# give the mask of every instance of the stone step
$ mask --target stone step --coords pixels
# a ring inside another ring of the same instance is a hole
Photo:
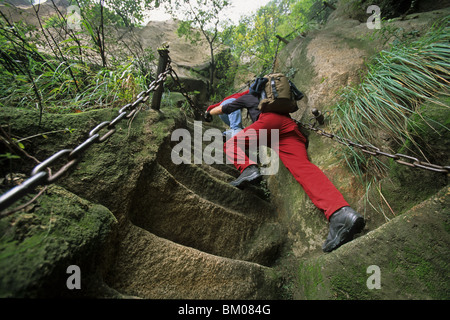
[[[402,299],[448,299],[450,278],[448,272],[450,244],[450,234],[449,230],[450,220],[449,208],[450,202],[450,188],[444,187],[439,193],[386,223],[380,227],[348,243],[328,254],[322,254],[305,260],[298,270],[296,299],[352,299],[356,300],[371,299]]]
[[[262,189],[250,185],[242,190],[228,184],[235,179],[224,172],[204,164],[201,165],[183,164],[176,165],[169,159],[170,149],[160,151],[158,158],[158,162],[179,182],[203,198],[209,201],[228,208],[235,211],[243,212],[247,215],[251,214],[257,218],[264,219],[269,219],[274,216],[276,209],[271,203],[267,201],[267,196]]]
[[[177,148],[176,152],[181,152],[176,157],[187,156],[176,146],[185,138],[182,138],[178,141],[172,141],[166,145],[158,153],[159,162],[165,166],[170,172],[174,171],[169,168],[183,170],[179,168],[188,168],[187,165],[192,164],[200,167],[211,175],[218,179],[228,183],[236,179],[241,174],[232,164],[228,164],[223,150],[223,143],[221,140],[217,146],[219,154],[212,159],[208,152],[203,152],[210,142],[202,142],[202,149],[196,151],[198,148],[193,140],[196,136],[191,132],[191,145],[189,146],[190,158],[188,155],[184,163],[174,164],[173,153],[175,148]],[[267,190],[263,189],[258,181],[245,186],[245,192],[250,192],[264,200],[268,200]],[[202,126],[199,130],[205,129]],[[186,130],[193,131],[191,129],[187,128]],[[183,175],[182,172],[179,176]]]
[[[202,168],[207,171],[218,177],[220,179],[224,181],[229,182],[239,177],[240,173],[233,165],[223,164],[213,164],[209,165],[202,165]]]
[[[273,213],[268,210],[259,212],[251,211],[238,211],[207,200],[182,184],[161,165],[156,164],[152,170],[144,170],[139,182],[140,187],[134,195],[133,203],[129,211],[129,218],[134,224],[162,238],[212,254],[230,258],[261,263],[268,265],[277,259],[277,255],[285,240],[286,232],[280,224],[272,222]],[[220,192],[231,187],[226,184],[218,182],[215,186]],[[248,207],[243,197],[241,202]],[[235,194],[239,195],[239,189]]]
[[[233,166],[227,165],[197,165],[199,166],[210,175],[220,180],[228,183],[236,179],[240,174]],[[239,192],[250,193],[270,203],[270,196],[269,191],[265,184],[264,177],[260,181],[256,181],[253,183],[248,183],[244,186],[246,187],[238,188],[241,191]],[[274,205],[270,204],[272,207]]]
[[[244,300],[255,299],[259,300],[276,299],[279,288],[279,284],[272,269],[254,263],[230,259],[205,253],[195,249],[177,244],[171,241],[158,237],[139,227],[130,224],[122,231],[123,235],[118,243],[115,260],[105,278],[105,282],[112,288],[125,295],[148,299],[211,299],[216,300],[225,299],[229,300],[240,299]]]

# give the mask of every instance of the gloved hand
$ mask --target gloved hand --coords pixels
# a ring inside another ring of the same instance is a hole
[[[207,122],[212,122],[213,120],[213,118],[209,111],[206,111],[205,115],[204,116],[204,120]]]

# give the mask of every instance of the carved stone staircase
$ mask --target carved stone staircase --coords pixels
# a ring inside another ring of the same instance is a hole
[[[227,165],[184,164],[176,165],[170,160],[173,143],[164,145],[158,153],[157,160],[142,169],[128,212],[128,221],[121,230],[113,263],[105,278],[107,284],[122,295],[155,299],[277,299],[280,287],[279,280],[271,267],[278,257],[286,238],[286,228],[276,222],[275,209],[267,200],[264,190],[257,186],[242,190],[228,184],[240,174],[233,166]]]

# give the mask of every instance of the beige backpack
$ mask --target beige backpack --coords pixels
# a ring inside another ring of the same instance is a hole
[[[294,112],[298,110],[297,101],[303,98],[303,95],[285,75],[281,73],[275,73],[264,76],[264,78],[268,80],[261,94],[261,99],[258,108],[263,112],[270,112],[286,114]]]

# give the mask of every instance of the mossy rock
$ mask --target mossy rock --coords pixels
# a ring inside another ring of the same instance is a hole
[[[59,184],[74,193],[91,201],[101,203],[115,213],[122,204],[122,200],[109,196],[110,189],[121,190],[125,181],[132,178],[133,173],[143,162],[155,159],[160,146],[170,133],[172,128],[180,123],[182,115],[178,108],[163,106],[162,111],[147,110],[141,111],[131,120],[123,120],[116,125],[116,132],[103,143],[93,144],[83,153],[79,162],[71,172],[59,180]],[[1,110],[1,125],[9,130],[12,137],[22,138],[36,136],[23,142],[25,151],[39,160],[42,161],[60,150],[74,148],[89,138],[89,132],[99,124],[114,119],[118,114],[118,109],[100,109],[87,112],[72,114],[58,114],[44,113],[40,125],[38,112],[33,110],[14,108],[6,108]],[[2,166],[1,176],[5,176],[10,171],[28,176],[36,163],[20,153],[21,159],[13,159],[10,165]],[[2,191],[6,191],[12,186],[3,184]],[[6,149],[0,149],[0,154],[6,153]],[[99,134],[104,134],[108,131],[104,129]],[[116,187],[110,187],[114,183]]]
[[[81,292],[69,290],[66,284],[68,278],[67,269],[70,265],[77,265],[81,268],[83,294],[96,288],[85,288],[85,279],[97,277],[99,271],[93,262],[112,231],[117,221],[111,212],[105,207],[85,200],[60,187],[51,185],[43,195],[24,212],[18,212],[0,220],[0,231],[2,235],[0,243],[0,297],[4,298],[9,297],[20,298],[76,296]],[[102,281],[98,278],[96,283]]]
[[[406,213],[393,219],[388,223],[362,237],[355,240],[328,254],[324,254],[312,259],[302,261],[298,270],[296,298],[303,299],[424,299],[441,299],[445,300],[450,298],[448,267],[449,263],[450,233],[449,225],[450,217],[448,209],[450,202],[450,190],[446,187],[434,196],[414,207]],[[379,279],[379,288],[371,286],[375,283],[371,266],[377,266]]]
[[[102,273],[107,266],[111,248],[111,243],[128,206],[128,195],[136,187],[133,182],[144,164],[154,161],[160,146],[180,119],[180,109],[167,107],[160,111],[142,111],[131,121],[122,121],[116,127],[116,133],[103,143],[94,144],[84,152],[76,166],[47,189],[41,197],[25,208],[0,220],[0,297],[58,297],[62,296],[103,297],[122,297],[102,282]],[[103,109],[74,114],[44,114],[40,126],[38,111],[12,108],[1,110],[1,125],[6,127],[13,137],[37,136],[24,142],[26,151],[41,161],[62,149],[74,148],[87,139],[91,130],[101,122],[114,119],[118,114],[116,109]],[[69,290],[65,284],[69,276],[66,270],[69,265],[78,265],[81,270],[82,290]],[[23,156],[10,167],[14,175],[26,178],[37,163]],[[31,195],[20,200],[2,213],[29,201]],[[56,171],[61,164],[52,165],[52,172]],[[12,187],[7,185],[2,185],[2,192]],[[40,133],[53,132],[44,135]]]

